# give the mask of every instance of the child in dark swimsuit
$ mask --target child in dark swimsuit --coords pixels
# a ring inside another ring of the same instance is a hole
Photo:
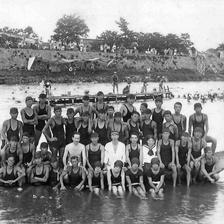
[[[123,162],[119,160],[118,160],[114,162],[114,167],[113,169],[109,169],[107,173],[108,189],[110,191],[112,191],[115,196],[123,196],[125,191],[125,174],[122,168],[123,168]]]
[[[139,159],[137,158],[133,158],[131,162],[132,165],[131,168],[126,171],[126,180],[128,184],[129,192],[134,194],[135,195],[140,198],[145,198],[145,193],[146,193],[144,184],[143,183],[143,173],[139,168]]]
[[[95,167],[93,172],[92,175],[88,175],[88,184],[90,192],[94,192],[97,196],[98,194],[99,196],[100,190],[104,190],[104,178],[103,173],[101,168],[101,164],[100,161],[96,161],[98,162],[95,162],[94,167]]]
[[[149,183],[150,189],[151,194],[154,199],[157,194],[161,197],[163,197],[164,184],[164,180],[165,174],[164,169],[160,168],[160,162],[158,158],[157,157],[153,157],[151,161],[151,168],[148,172],[147,175]]]

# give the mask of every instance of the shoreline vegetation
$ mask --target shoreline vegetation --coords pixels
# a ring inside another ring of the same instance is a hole
[[[162,77],[171,82],[176,81],[224,81],[223,65],[222,60],[215,55],[208,52],[203,55],[203,61],[201,55],[194,57],[180,55],[167,57],[160,55],[135,54],[123,55],[113,53],[93,52],[64,51],[50,50],[16,49],[8,49],[0,48],[0,84],[32,84],[39,83],[43,80],[51,80],[52,83],[94,82],[103,83],[111,83],[113,72],[116,71],[119,78],[119,82],[125,82],[129,78],[133,82],[141,82],[145,79],[151,82],[159,82]],[[97,63],[95,66],[94,71],[86,64],[84,69],[82,65],[90,59],[94,59],[97,58]],[[30,71],[27,70],[27,65],[30,57],[36,57]],[[69,60],[78,60],[73,64],[65,63],[61,63],[62,59]],[[205,67],[203,74],[199,72],[201,65]],[[71,66],[73,66],[72,72],[68,70]],[[79,68],[75,71],[74,66]],[[148,70],[150,67],[150,73]]]

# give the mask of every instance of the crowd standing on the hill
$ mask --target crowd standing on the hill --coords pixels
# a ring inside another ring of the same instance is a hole
[[[19,191],[24,184],[39,185],[50,185],[56,190],[64,190],[69,187],[79,191],[86,188],[98,194],[106,188],[117,196],[123,196],[126,190],[143,199],[149,190],[153,197],[162,197],[166,181],[172,180],[173,187],[185,180],[188,187],[193,183],[201,180],[213,183],[218,180],[218,173],[223,170],[216,167],[218,161],[214,155],[216,147],[216,139],[208,135],[208,116],[202,112],[202,106],[199,102],[194,104],[195,113],[189,117],[187,132],[187,117],[181,113],[182,105],[179,101],[174,104],[174,113],[162,108],[163,101],[161,97],[155,98],[155,108],[149,109],[145,102],[140,105],[140,114],[134,106],[135,96],[130,93],[127,97],[127,101],[120,107],[120,111],[115,111],[114,107],[104,102],[104,94],[100,90],[97,94],[97,103],[90,104],[88,95],[83,96],[83,102],[79,107],[67,109],[67,118],[62,117],[62,108],[55,105],[53,117],[45,94],[40,94],[38,103],[33,106],[33,98],[29,96],[25,99],[26,106],[20,111],[22,120],[18,121],[18,109],[14,107],[10,109],[10,119],[4,121],[2,129],[2,143],[0,177],[0,184],[7,187],[14,186],[19,186]],[[40,142],[42,132],[46,138],[47,142]],[[211,147],[206,145],[211,142]]]

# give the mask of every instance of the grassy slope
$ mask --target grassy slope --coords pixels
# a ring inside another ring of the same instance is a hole
[[[217,75],[209,69],[205,76],[202,76],[197,70],[196,61],[189,57],[179,57],[175,58],[176,68],[172,60],[168,59],[164,63],[157,59],[159,58],[144,55],[130,56],[119,59],[116,67],[106,68],[105,65],[116,55],[112,54],[107,54],[96,52],[89,52],[85,53],[81,52],[69,52],[42,50],[18,49],[0,49],[0,82],[11,83],[30,83],[39,82],[43,79],[50,79],[55,82],[91,81],[106,82],[110,82],[113,71],[117,69],[120,80],[125,80],[126,77],[132,77],[132,81],[140,81],[147,75],[146,71],[149,66],[152,70],[153,81],[157,76],[166,76],[169,81],[216,80],[224,80],[224,78],[222,74]],[[101,70],[92,74],[89,72],[77,72],[76,75],[67,71],[65,72],[58,72],[50,73],[34,71],[26,71],[27,61],[30,56],[38,56],[50,61],[59,59],[61,55],[69,59],[72,57],[75,58],[84,59],[100,57],[102,66]],[[213,56],[210,56],[205,59],[216,66],[222,67],[222,63]]]

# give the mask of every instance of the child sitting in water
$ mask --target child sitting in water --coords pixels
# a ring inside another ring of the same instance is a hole
[[[58,190],[60,187],[60,176],[62,172],[62,171],[59,167],[59,162],[57,158],[52,158],[51,161],[51,167],[49,175],[49,181],[48,181],[50,186],[54,189],[52,190]]]
[[[99,195],[100,191],[101,190],[99,189],[104,190],[104,178],[103,173],[101,168],[101,164],[98,160],[96,163],[95,161],[94,168],[95,166],[93,173],[90,175],[88,175],[88,181],[89,189],[90,191],[96,193],[94,194]]]
[[[163,197],[163,193],[164,181],[165,174],[164,169],[160,168],[160,162],[158,158],[157,157],[153,157],[151,161],[151,168],[147,174],[148,179],[150,187],[150,191],[153,198],[155,198],[158,193],[158,196]]]
[[[16,186],[18,184],[19,186],[18,191],[22,190],[21,185],[22,187],[23,181],[23,177],[25,177],[25,171],[18,166],[15,166],[15,160],[13,156],[12,155],[8,157],[6,161],[6,165],[2,167],[1,166],[0,173],[0,184],[6,187]]]
[[[215,183],[219,178],[219,173],[224,170],[224,168],[217,168],[218,159],[214,156],[213,150],[211,147],[207,147],[204,149],[205,155],[201,161],[201,174],[202,178],[212,183]]]
[[[68,166],[67,169],[63,171],[60,177],[61,190],[66,190],[65,184],[74,189],[74,190],[81,191],[84,187],[84,183],[86,179],[86,174],[83,168],[79,166],[79,157],[77,156],[73,156],[70,158],[71,166]]]
[[[123,196],[125,191],[125,175],[123,169],[122,171],[123,163],[121,160],[116,160],[114,164],[114,168],[110,169],[107,173],[108,189],[110,191],[112,191],[115,196]]]
[[[41,153],[40,152],[36,152],[35,155],[35,162],[34,160],[35,165],[32,170],[31,172],[30,183],[34,185],[46,185],[48,181],[49,175],[49,166],[45,165],[42,161]]]
[[[138,197],[143,198],[145,198],[145,193],[146,193],[144,184],[143,183],[143,172],[139,169],[139,165],[140,163],[138,158],[133,158],[131,161],[131,168],[127,170],[126,175],[126,179],[128,184],[129,192],[132,193]]]

